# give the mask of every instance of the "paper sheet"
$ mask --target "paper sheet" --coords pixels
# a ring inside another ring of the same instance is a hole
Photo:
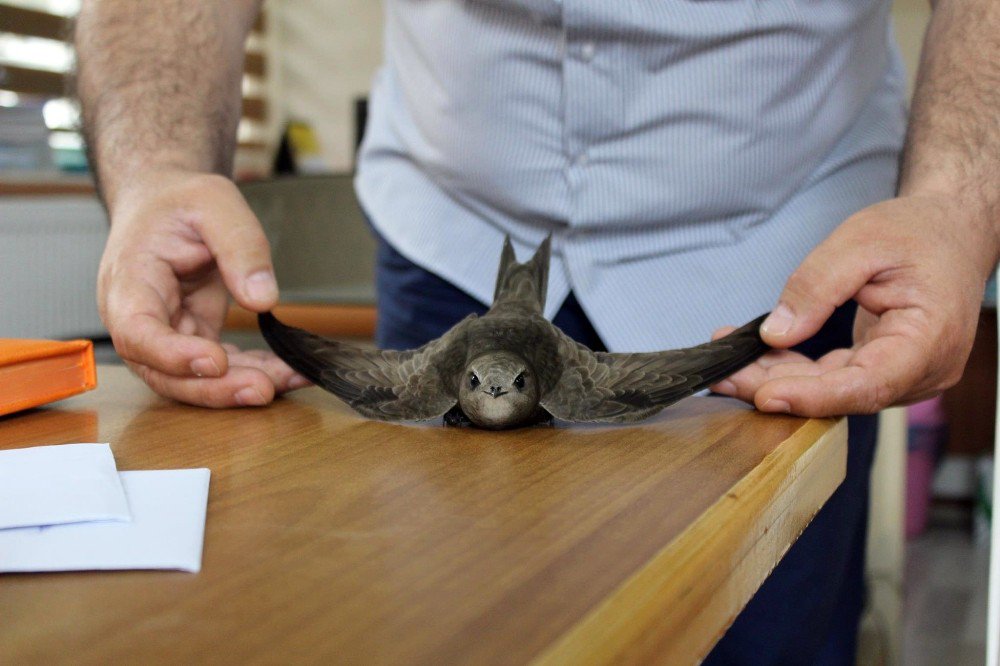
[[[210,473],[208,469],[121,472],[120,476],[132,513],[132,523],[104,522],[0,530],[0,572],[25,572],[91,570],[172,569],[194,572],[200,571]]]
[[[0,451],[0,529],[27,526],[52,525],[98,520],[130,521],[131,516],[110,446],[105,444],[72,444],[26,448]]]

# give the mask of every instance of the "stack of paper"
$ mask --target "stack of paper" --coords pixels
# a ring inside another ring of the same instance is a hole
[[[175,569],[196,572],[200,570],[210,471],[206,469],[118,472],[109,444],[72,444],[0,451],[0,572],[130,569]]]

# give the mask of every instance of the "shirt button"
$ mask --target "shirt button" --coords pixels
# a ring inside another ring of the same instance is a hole
[[[589,162],[589,158],[588,154],[585,150],[577,156],[575,160],[575,165],[579,167],[585,167]]]
[[[596,47],[594,43],[589,41],[582,44],[579,48],[579,56],[583,61],[588,62],[592,60],[596,53]]]

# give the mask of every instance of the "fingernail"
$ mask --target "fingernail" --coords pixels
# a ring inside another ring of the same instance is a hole
[[[783,303],[779,303],[778,305],[761,326],[761,331],[769,335],[782,336],[788,333],[791,329],[794,322],[794,315],[790,308]]]
[[[267,402],[263,395],[255,388],[251,387],[246,387],[237,392],[234,397],[237,403],[241,406],[264,406]]]
[[[293,389],[292,390],[304,387],[310,384],[309,380],[299,375],[295,375],[289,379],[288,384],[289,389]]]
[[[713,390],[718,393],[728,395],[733,395],[738,391],[734,383],[728,380],[724,380],[714,385]]]
[[[271,301],[277,298],[277,285],[273,274],[270,271],[264,270],[252,274],[246,280],[245,286],[248,296],[253,300],[259,302]]]
[[[212,357],[202,357],[191,362],[190,367],[192,371],[196,376],[201,377],[209,376],[210,377],[217,377],[222,375],[221,370]]]
[[[767,400],[761,408],[761,411],[769,412],[791,413],[791,407],[788,402],[781,400],[772,398]]]

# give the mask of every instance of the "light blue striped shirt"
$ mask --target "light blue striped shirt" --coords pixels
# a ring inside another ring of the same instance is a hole
[[[547,313],[552,316],[572,289],[609,349],[641,351],[701,343],[718,325],[743,322],[772,307],[787,277],[808,252],[853,211],[893,195],[905,123],[902,67],[890,34],[889,0],[386,0],[385,63],[376,77],[356,184],[360,200],[376,228],[405,256],[489,304],[504,233],[511,233],[520,257],[526,257],[548,232],[555,234]]]

